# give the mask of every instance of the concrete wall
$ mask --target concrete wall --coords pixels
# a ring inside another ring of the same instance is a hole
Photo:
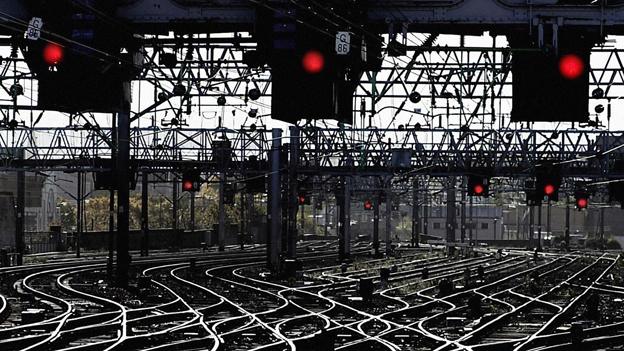
[[[149,249],[167,249],[171,247],[190,248],[200,248],[202,242],[212,245],[217,245],[218,241],[216,230],[197,230],[194,232],[180,230],[176,232],[171,229],[154,229],[149,231]],[[82,234],[81,239],[81,245],[84,250],[107,250],[108,246],[108,231],[104,232],[87,232]],[[239,229],[237,225],[226,226],[226,233],[225,237],[226,245],[239,244]],[[266,243],[266,226],[260,225],[251,229],[253,243]],[[142,234],[140,230],[134,230],[129,233],[129,240],[130,250],[140,250]]]

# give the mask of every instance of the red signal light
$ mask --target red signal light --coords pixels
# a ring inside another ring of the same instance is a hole
[[[317,74],[321,72],[324,68],[325,64],[325,60],[323,54],[316,50],[310,50],[303,55],[302,61],[302,65],[304,70],[308,73],[313,74]]]
[[[588,199],[584,198],[580,198],[576,200],[577,208],[582,209],[583,209],[587,208],[588,204]]]
[[[190,180],[186,180],[182,182],[182,187],[184,191],[192,191],[194,189],[194,185],[192,181]]]
[[[366,200],[364,204],[364,209],[367,210],[371,210],[373,206],[372,202],[370,200]]]
[[[559,62],[559,70],[561,75],[565,78],[571,80],[577,79],[583,74],[585,69],[585,65],[582,59],[578,55],[572,54],[562,56]]]
[[[548,196],[550,196],[554,194],[555,192],[555,186],[551,184],[548,184],[544,186],[544,194]]]
[[[475,195],[482,195],[484,192],[484,186],[480,184],[476,184],[473,188],[473,191]]]
[[[305,196],[301,195],[298,196],[298,201],[299,205],[304,205],[305,203]]]
[[[43,50],[43,58],[46,63],[51,66],[57,65],[63,60],[64,54],[64,49],[60,46],[56,44],[52,43],[47,43]]]

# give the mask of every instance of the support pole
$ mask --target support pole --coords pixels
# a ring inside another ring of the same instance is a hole
[[[351,243],[350,232],[350,206],[351,200],[350,196],[351,192],[351,178],[343,176],[341,181],[343,185],[339,208],[340,212],[339,231],[339,258],[341,262],[350,258],[350,247]]]
[[[225,251],[225,208],[224,199],[225,185],[226,175],[224,171],[219,172],[219,183],[218,206],[218,251]]]
[[[107,270],[109,277],[112,275],[113,271],[114,254],[115,244],[115,190],[110,188],[109,193],[109,223],[108,230],[109,228],[108,243],[108,248],[109,250],[108,255]]]
[[[21,170],[17,172],[16,178],[17,192],[15,207],[16,222],[15,225],[15,243],[17,255],[17,265],[23,265],[23,256],[25,252],[24,234],[25,230],[24,220],[25,212],[25,172]],[[23,158],[23,150],[19,150],[20,158]]]
[[[418,178],[415,177],[412,185],[413,189],[412,202],[412,247],[419,247],[420,239],[420,226],[419,211],[420,209],[418,201],[419,201],[418,197],[419,185]]]
[[[520,240],[521,236],[520,218],[519,212],[520,208],[520,204],[517,204],[516,209],[516,240]]]
[[[83,173],[78,171],[77,176],[77,193],[76,199],[77,205],[76,238],[75,236],[76,256],[78,258],[80,258],[81,252],[81,245],[80,241],[82,233],[83,217]]]
[[[461,198],[460,221],[460,242],[463,243],[465,242],[466,232],[466,211],[467,183],[466,176],[462,177]]]
[[[379,250],[380,245],[379,238],[379,225],[380,217],[381,195],[380,190],[376,195],[374,201],[375,201],[374,206],[373,229],[373,240],[374,256],[378,258],[380,253]]]
[[[118,141],[117,155],[116,174],[118,182],[118,193],[117,220],[118,224],[117,233],[117,282],[119,287],[127,287],[128,283],[128,274],[130,261],[129,248],[129,189],[130,177],[129,170],[130,166],[129,162],[130,150],[130,120],[129,116],[130,110],[128,105],[123,112],[118,113],[117,143]]]
[[[149,233],[148,210],[148,198],[149,194],[148,175],[147,171],[143,169],[142,173],[141,190],[142,190],[141,197],[141,231],[142,235],[141,246],[141,256],[149,256]]]
[[[193,232],[195,231],[195,191],[191,191],[189,194],[190,198],[190,231]]]
[[[542,251],[541,241],[542,235],[542,207],[540,206],[538,206],[538,226],[537,245],[537,249],[538,251]]]
[[[298,237],[297,222],[296,224],[298,205],[298,193],[297,174],[299,154],[299,141],[300,131],[298,127],[290,127],[290,150],[289,163],[288,184],[289,188],[288,205],[287,247],[287,257],[291,259],[296,259],[296,246]]]
[[[423,233],[426,238],[428,238],[428,229],[429,209],[429,198],[426,188],[423,197],[423,205],[424,203],[423,210]]]
[[[244,250],[245,240],[245,236],[246,224],[245,226],[246,217],[245,208],[246,206],[245,191],[241,191],[240,194],[240,207],[239,230],[240,250]]]
[[[529,207],[528,205],[529,217],[529,224],[528,228],[529,232],[529,248],[532,249],[535,247],[534,236],[534,210],[535,206],[531,205]]]
[[[287,254],[288,248],[288,224],[290,191],[288,180],[288,172],[284,172],[280,181],[281,201],[280,207],[281,209],[281,228],[280,232],[281,237],[280,242],[281,247],[280,252],[282,256]],[[286,161],[288,156],[284,153],[282,156],[286,157]],[[290,145],[284,145],[285,150]],[[286,162],[282,162],[284,165]]]
[[[566,195],[566,203],[565,224],[565,229],[564,235],[565,247],[566,251],[570,251],[569,243],[570,245],[570,200],[568,195]]]
[[[172,221],[173,219],[172,225],[174,233],[174,235],[177,235],[177,231],[179,226],[178,209],[179,204],[178,183],[177,177],[174,174],[172,182]]]
[[[475,243],[473,239],[473,230],[475,226],[473,222],[473,197],[471,196],[469,200],[469,222],[468,220],[469,226],[469,232],[468,230],[469,238],[469,242],[471,246],[475,245]]]
[[[599,230],[600,238],[600,246],[601,250],[604,249],[604,207],[600,207],[600,232]]]
[[[447,190],[447,203],[446,234],[446,239],[448,247],[448,254],[451,255],[454,253],[454,244],[456,240],[455,234],[456,224],[456,209],[455,200],[456,194],[455,189],[456,181],[455,177],[449,177],[448,181]]]
[[[303,204],[301,204],[299,208],[300,208],[300,228],[302,235],[305,234],[305,205]]]
[[[279,256],[282,248],[281,239],[281,221],[281,184],[280,157],[282,129],[272,129],[272,147],[269,156],[271,171],[269,175],[268,208],[267,213],[269,228],[267,235],[267,264],[274,270],[279,269]]]
[[[325,196],[324,201],[324,210],[325,214],[323,222],[324,224],[324,235],[326,239],[328,235],[329,223],[329,203],[328,198],[329,197]]]
[[[551,208],[552,206],[550,201],[548,201],[547,212],[546,231],[546,233],[545,234],[548,239],[546,240],[550,240],[551,238]]]
[[[115,250],[116,245],[115,244],[115,190],[118,186],[115,186],[109,190],[109,223],[108,230],[109,228],[108,247],[109,251],[108,255],[107,270],[108,278],[112,280],[113,274],[113,269]],[[117,138],[117,116],[115,112],[111,116],[112,123],[111,138],[112,145],[111,148],[112,153],[111,160],[111,167],[114,171],[117,166],[117,145],[118,147]]]
[[[312,221],[313,229],[312,233],[316,238],[317,233],[317,229],[318,225],[317,220],[317,208],[319,200],[318,196],[314,196],[314,201],[312,205]]]
[[[252,224],[255,217],[254,204],[255,198],[255,194],[249,192],[246,197],[247,215],[245,224],[245,231],[247,239],[251,240],[251,243],[255,243],[253,232]]]
[[[386,256],[391,255],[392,251],[391,247],[392,239],[391,241],[392,227],[392,202],[393,200],[391,184],[391,179],[388,179],[386,187],[386,219],[385,242],[385,246],[386,244],[385,250]]]

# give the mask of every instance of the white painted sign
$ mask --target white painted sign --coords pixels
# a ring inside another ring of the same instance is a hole
[[[336,33],[336,45],[335,49],[337,54],[340,55],[348,55],[350,51],[351,33],[345,31],[341,31]]]
[[[40,38],[41,34],[41,29],[43,26],[43,22],[41,18],[37,17],[33,17],[30,21],[25,34],[25,37],[30,40],[37,40]]]

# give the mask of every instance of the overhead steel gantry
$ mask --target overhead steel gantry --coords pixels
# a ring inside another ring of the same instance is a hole
[[[184,59],[178,71],[168,73],[155,63],[156,49],[146,55],[148,63],[138,80],[153,82],[156,93],[165,93],[152,106],[135,114],[121,113],[117,115],[118,129],[112,130],[100,126],[39,129],[22,127],[6,115],[0,132],[1,168],[5,170],[36,170],[71,169],[81,171],[117,170],[120,184],[127,184],[132,165],[147,172],[174,170],[193,166],[211,173],[236,173],[240,179],[246,177],[246,155],[255,155],[270,162],[260,172],[269,174],[269,213],[274,241],[268,244],[271,263],[276,266],[283,236],[289,253],[293,253],[296,236],[292,219],[296,216],[295,189],[300,178],[328,174],[339,179],[337,185],[341,193],[341,219],[348,224],[351,176],[412,177],[426,176],[449,177],[488,170],[492,176],[528,176],[535,165],[544,160],[564,163],[564,176],[603,179],[623,176],[609,168],[610,159],[619,157],[622,133],[590,130],[538,131],[502,124],[501,111],[495,109],[494,99],[510,98],[503,88],[508,84],[509,54],[493,45],[492,49],[438,48],[421,45],[411,46],[412,60],[393,65],[388,75],[367,75],[360,87],[358,97],[371,98],[372,104],[361,109],[362,115],[374,115],[385,107],[377,104],[385,97],[404,97],[415,90],[431,102],[431,111],[418,129],[414,124],[401,129],[343,129],[293,128],[287,136],[280,130],[202,130],[180,127],[159,129],[154,122],[152,128],[129,128],[131,121],[170,101],[173,84],[185,81],[192,87],[189,97],[211,96],[211,85],[201,86],[203,81],[222,84],[227,95],[242,96],[248,72],[234,56],[218,58],[192,55],[203,45],[185,37],[182,46],[190,57],[199,57],[196,62]],[[372,1],[368,2],[367,30],[377,33],[404,34],[416,31],[459,34],[478,34],[486,30],[494,34],[525,27],[529,30],[543,25],[599,27],[603,34],[620,34],[624,28],[624,7],[612,1],[589,2],[585,5],[570,4],[565,1],[534,1],[530,2],[482,0],[456,1]],[[168,42],[150,34],[173,32],[183,33],[250,32],[255,24],[255,6],[263,6],[264,1],[126,0],[117,8],[116,17],[126,21],[137,34],[146,34],[146,47],[151,40],[158,49],[166,47]],[[0,33],[11,35],[22,34],[31,17],[21,0],[0,1]],[[128,190],[124,185],[118,197],[118,273],[127,274]],[[608,60],[603,70],[592,76],[592,85],[603,89],[605,99],[620,97],[612,88],[622,86],[621,60]],[[233,143],[232,160],[227,170],[214,161],[212,155],[217,134],[226,134]],[[408,169],[394,170],[387,162],[398,147],[415,150]],[[430,62],[418,53],[432,49],[449,54],[437,62]],[[448,101],[456,101],[464,110],[468,99],[474,100],[472,113],[455,112]],[[348,254],[348,225],[341,228],[341,254]],[[265,75],[252,82],[265,93],[269,91],[270,76]],[[481,121],[482,128],[465,128],[471,121],[489,115],[490,121]],[[3,107],[14,111],[33,107],[18,104],[14,95],[12,105]],[[4,70],[5,81],[28,79],[27,75],[8,76]],[[24,160],[12,157],[16,148],[25,150]],[[283,218],[290,219],[281,232],[283,202],[288,210]],[[286,165],[279,161],[285,151],[290,153],[290,163]],[[235,78],[223,73],[229,60]],[[230,38],[222,41],[237,45],[246,39]],[[398,94],[391,89],[394,84],[401,84],[403,90]],[[459,118],[455,126],[448,119],[452,116]],[[435,98],[445,100],[442,106],[435,104]],[[402,111],[405,103],[390,108]],[[607,53],[619,59],[619,52]],[[425,43],[433,43],[436,39],[431,37]],[[457,55],[462,49],[470,54]],[[497,117],[500,124],[497,129],[494,121]],[[607,66],[618,61],[619,67]],[[4,92],[10,93],[10,89],[3,85]],[[281,150],[288,141],[288,150]],[[207,59],[212,66],[206,70]],[[423,87],[431,88],[428,95]]]
[[[536,0],[532,1],[510,0],[432,0],[424,1],[412,0],[369,0],[368,21],[370,26],[386,29],[389,23],[405,23],[413,29],[434,26],[445,29],[451,32],[466,31],[465,26],[481,29],[490,27],[528,24],[537,19],[544,18],[554,18],[566,25],[601,26],[616,28],[624,26],[624,10],[622,1],[589,1],[584,2],[561,0]],[[125,19],[136,25],[141,25],[146,28],[158,26],[158,31],[165,29],[161,26],[166,24],[168,28],[200,26],[206,31],[242,31],[251,29],[255,21],[255,6],[266,1],[258,0],[123,0],[117,12],[118,17]],[[0,5],[0,10],[4,13],[23,20],[29,19],[22,0],[4,0]]]

